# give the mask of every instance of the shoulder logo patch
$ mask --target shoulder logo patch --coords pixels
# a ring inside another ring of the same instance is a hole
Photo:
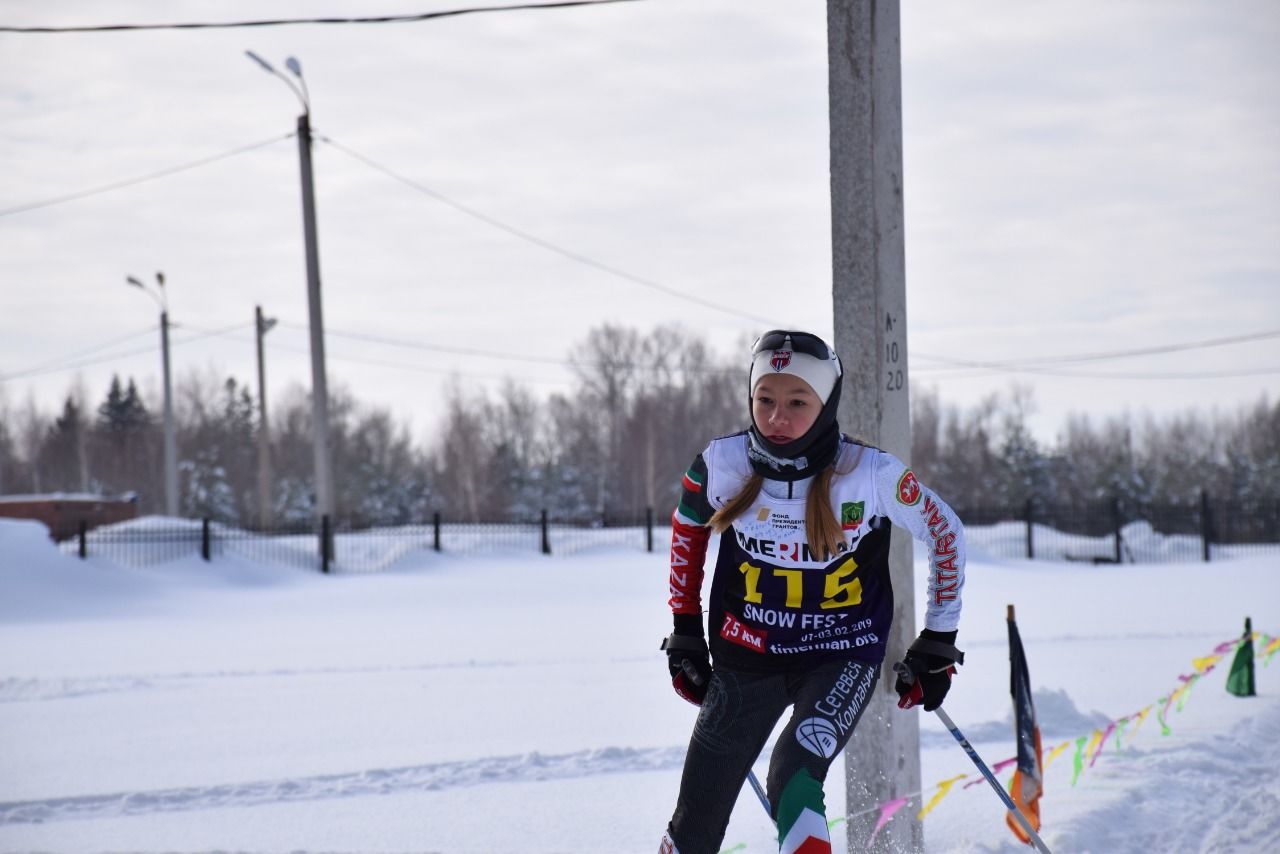
[[[901,504],[911,506],[919,502],[922,494],[920,484],[912,471],[908,468],[900,478],[897,484],[897,498]]]

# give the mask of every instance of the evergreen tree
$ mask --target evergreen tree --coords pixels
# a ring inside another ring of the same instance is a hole
[[[30,488],[23,486],[24,482],[29,482],[29,475],[24,470],[25,466],[18,452],[18,444],[14,432],[12,414],[7,401],[3,394],[3,388],[0,386],[0,494],[17,494]]]
[[[86,445],[86,426],[79,407],[69,395],[65,400],[62,414],[56,418],[47,433],[39,453],[39,465],[44,475],[47,489],[72,492],[84,492],[89,490]]]
[[[90,468],[101,489],[108,493],[137,492],[143,512],[158,512],[163,506],[163,481],[160,437],[131,377],[123,387],[118,376],[113,376],[106,398],[98,408],[98,417],[92,431],[90,443]]]

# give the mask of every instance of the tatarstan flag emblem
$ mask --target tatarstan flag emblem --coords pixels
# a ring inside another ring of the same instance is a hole
[[[843,530],[853,530],[860,526],[863,520],[864,512],[864,502],[843,502],[841,508],[841,526]]]
[[[915,504],[921,499],[922,491],[919,483],[913,472],[908,468],[900,478],[897,485],[897,498],[900,503],[910,506]]]

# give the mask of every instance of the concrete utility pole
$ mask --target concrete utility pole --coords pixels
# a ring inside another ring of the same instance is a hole
[[[827,0],[828,24],[834,329],[835,343],[846,367],[839,419],[842,429],[909,462],[911,446],[906,341],[900,42],[900,12],[898,0]],[[920,790],[919,710],[899,711],[890,664],[900,659],[916,634],[910,536],[895,527],[890,554],[890,573],[895,595],[894,621],[880,682],[845,753],[849,851],[864,851],[878,817],[877,805]],[[915,852],[923,850],[922,826],[909,816],[921,806],[915,803],[878,833],[873,852]]]
[[[264,318],[260,305],[255,307],[255,318],[258,388],[259,417],[258,446],[258,480],[259,526],[264,532],[271,522],[271,493],[269,439],[265,384],[264,336],[278,322],[273,318]]]
[[[286,68],[300,81],[301,89],[254,52],[246,50],[246,55],[268,72],[284,81],[300,100],[304,112],[296,118],[301,172],[303,215],[311,347],[313,440],[317,519],[327,516],[333,517],[335,504],[328,436],[329,428],[328,402],[314,189],[311,153],[312,149],[309,98],[299,62],[291,56],[285,60]]]
[[[177,465],[176,431],[172,400],[169,335],[169,324],[164,276],[162,272],[156,272],[157,289],[154,293],[140,280],[133,276],[126,276],[127,283],[148,293],[161,307],[160,323],[163,373],[163,399],[164,415],[163,442],[165,497],[165,515],[176,518],[179,514]]]

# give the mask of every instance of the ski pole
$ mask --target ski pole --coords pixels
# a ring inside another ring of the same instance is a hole
[[[935,713],[951,733],[998,795],[1032,842],[1036,849],[1044,854],[1051,854],[1050,851],[1015,804],[1011,797],[999,783],[986,765],[946,712],[941,707],[934,709]]]
[[[772,817],[766,794],[760,782],[752,769],[749,769],[747,777],[748,781],[753,789],[766,813],[772,822]]]

